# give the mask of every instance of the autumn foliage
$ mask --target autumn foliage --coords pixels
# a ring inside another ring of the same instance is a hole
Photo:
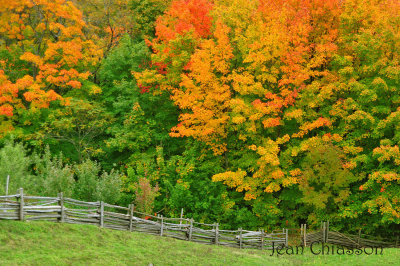
[[[225,171],[215,174],[212,180],[221,182],[243,194],[245,200],[271,200],[269,194],[278,199],[288,191],[300,186],[305,204],[312,204],[310,179],[327,173],[311,173],[301,165],[307,157],[314,161],[316,147],[325,146],[341,155],[340,162],[333,165],[335,172],[347,175],[344,185],[337,180],[328,186],[339,198],[320,198],[321,203],[340,200],[340,204],[329,205],[333,214],[339,212],[342,217],[358,217],[363,213],[380,215],[383,221],[400,221],[399,189],[396,165],[398,146],[395,123],[398,111],[399,57],[397,46],[399,42],[399,3],[395,1],[374,1],[370,4],[359,1],[288,0],[228,1],[220,0],[200,4],[209,7],[207,17],[212,17],[203,24],[208,30],[201,28],[186,14],[193,14],[193,8],[188,1],[175,1],[157,23],[154,60],[165,66],[166,74],[161,74],[155,70],[136,75],[139,81],[158,85],[171,93],[171,98],[181,111],[178,124],[171,129],[171,137],[191,137],[207,144],[215,156],[223,156]],[[191,49],[185,50],[185,60],[179,69],[174,67],[175,60],[182,60],[182,56],[174,52],[176,41],[187,40],[188,29],[192,29]],[[322,192],[316,192],[316,198],[324,196]],[[359,211],[351,213],[351,208]]]
[[[5,44],[2,48],[2,53],[8,56],[1,61],[0,82],[0,114],[12,117],[16,109],[47,108],[52,101],[59,100],[63,103],[67,103],[60,94],[66,90],[73,89],[79,89],[82,85],[82,81],[88,79],[91,67],[97,63],[101,52],[91,40],[85,40],[83,33],[85,24],[82,18],[82,14],[71,2],[62,0],[52,1],[36,1],[22,0],[18,1],[2,1],[0,7],[1,11],[0,22],[0,31]]]
[[[81,162],[85,156],[94,156],[107,168],[120,167],[125,175],[125,202],[135,202],[141,210],[151,212],[154,207],[174,215],[184,207],[204,221],[210,218],[226,219],[232,228],[248,222],[253,227],[272,227],[284,220],[294,226],[305,221],[314,226],[325,219],[344,227],[353,223],[359,226],[373,220],[373,228],[381,227],[391,230],[400,224],[400,2],[395,0],[171,0],[118,0],[106,1],[68,0],[12,1],[0,0],[0,137],[18,127],[22,132],[29,126],[35,128],[24,137],[41,145],[51,138],[74,144]]]

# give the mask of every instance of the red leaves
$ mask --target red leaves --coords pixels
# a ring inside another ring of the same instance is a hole
[[[166,71],[167,65],[167,64],[160,62],[155,62],[154,65],[156,68],[158,72],[158,73],[163,75],[167,74],[167,69]]]
[[[278,126],[281,124],[281,119],[279,118],[269,118],[267,119],[262,122],[265,128],[270,128]]]
[[[166,14],[157,20],[156,31],[157,40],[163,40],[168,41],[174,39],[177,34],[182,34],[193,30],[196,35],[201,38],[205,38],[211,34],[212,17],[208,14],[212,8],[212,4],[206,0],[177,0],[172,3]]]
[[[149,86],[143,86],[142,84],[138,84],[139,90],[140,88],[140,93],[142,94],[150,91],[148,90],[151,88],[150,84]]]
[[[263,104],[260,99],[257,99],[253,101],[252,104],[253,106],[262,105]]]
[[[4,105],[1,105],[0,108],[0,115],[4,115],[9,117],[13,116],[13,107],[8,104]]]

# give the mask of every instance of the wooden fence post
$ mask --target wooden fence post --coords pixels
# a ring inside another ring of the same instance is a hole
[[[63,193],[64,192],[60,192],[58,195],[59,199],[59,204],[61,209],[60,214],[60,220],[58,221],[63,222],[64,222],[65,218],[64,200]]]
[[[218,236],[219,238],[219,225],[217,222],[215,225],[215,244],[218,245],[219,240]]]
[[[305,223],[303,227],[304,238],[303,239],[304,243],[304,247],[306,247],[307,243],[306,245],[306,227],[307,227]]]
[[[102,200],[100,203],[100,227],[103,228],[104,226],[104,203]]]
[[[7,175],[6,185],[6,189],[5,193],[7,193],[4,195],[8,196],[9,182],[10,177],[11,176]]]
[[[24,197],[23,188],[20,188],[19,190],[20,198],[19,215],[20,221],[24,221],[24,211],[23,213],[24,205]]]
[[[326,235],[325,236],[326,232],[326,223],[324,222],[322,222],[322,233],[323,237],[322,238],[322,242],[325,243],[325,239]]]
[[[180,221],[180,225],[182,225],[183,213],[183,208],[181,208]]]
[[[161,214],[161,223],[160,236],[163,236],[163,228],[164,230],[163,226],[164,228],[163,221],[163,217]]]
[[[133,212],[134,206],[135,205],[131,204],[129,206],[129,231],[132,232],[133,228]]]
[[[326,239],[325,243],[328,243],[329,237],[329,220],[327,221],[326,230]]]
[[[239,230],[239,248],[242,249],[242,228],[237,229]]]
[[[188,241],[191,241],[192,239],[193,224],[193,219],[190,219],[190,225],[189,230]]]
[[[261,250],[263,250],[264,244],[264,229],[262,229],[261,232]]]
[[[357,242],[357,246],[359,247],[360,245],[361,231],[361,227],[359,230]]]
[[[288,247],[288,229],[286,229],[285,238],[285,246]]]
[[[300,233],[300,241],[302,241],[303,235],[303,224],[301,224]]]

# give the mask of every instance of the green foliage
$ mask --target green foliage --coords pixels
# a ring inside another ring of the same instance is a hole
[[[16,193],[18,188],[25,188],[29,182],[31,174],[29,169],[32,162],[32,159],[28,156],[26,148],[24,147],[22,143],[16,143],[11,140],[6,141],[4,147],[0,149],[0,194],[5,195],[5,190],[7,175],[11,176],[10,177],[9,186],[8,190],[10,195]]]
[[[96,201],[96,193],[97,195],[96,187],[99,171],[100,173],[100,165],[95,161],[88,159],[79,164],[75,166],[74,170],[77,177],[77,181],[75,185],[74,193],[74,197],[78,199],[90,201]]]
[[[117,203],[120,197],[121,185],[121,174],[115,170],[111,170],[110,172],[102,171],[101,165],[95,161],[88,159],[79,164],[64,164],[65,157],[61,153],[57,156],[53,156],[48,146],[43,153],[34,153],[30,155],[21,143],[17,143],[8,140],[0,150],[0,173],[2,178],[0,178],[0,193],[5,194],[6,177],[10,174],[9,194],[15,193],[19,187],[24,188],[26,193],[33,195],[52,196],[57,196],[58,192],[63,192],[65,196],[69,197],[73,196],[80,199],[90,201],[98,201],[102,200],[109,203]]]
[[[348,200],[351,193],[350,188],[351,184],[359,180],[356,176],[347,169],[343,168],[344,161],[345,157],[343,152],[338,148],[332,145],[320,144],[308,152],[301,164],[304,173],[300,177],[299,188],[303,195],[302,202],[310,207],[310,222],[315,223],[325,220],[333,220],[331,216],[336,214],[338,210],[348,203]],[[318,219],[314,220],[316,216]]]
[[[40,157],[38,154],[34,154],[33,159],[33,166],[34,174],[30,180],[29,189],[29,193],[32,194],[47,196],[57,196],[58,192],[63,192],[64,196],[68,197],[72,197],[75,182],[74,177],[73,171],[71,166],[63,162],[64,157],[61,152],[59,156],[52,156],[49,147],[47,147],[44,154]]]
[[[106,202],[112,204],[114,204],[118,202],[120,198],[121,186],[121,176],[119,172],[113,169],[108,173],[104,171],[100,176],[98,182],[97,180],[96,189],[96,196],[97,200]]]
[[[132,39],[129,35],[124,35],[120,42],[109,54],[103,61],[100,68],[99,73],[99,78],[102,86],[111,87],[119,81],[126,80],[132,80],[133,76],[131,72],[134,71],[138,71],[144,67],[150,56],[149,50],[143,41],[136,41]]]
[[[158,16],[162,14],[167,7],[171,1],[169,0],[131,0],[130,4],[132,12],[134,13],[134,21],[136,26],[135,28],[136,32],[140,37],[145,38],[150,38],[154,37],[155,33],[155,22]]]
[[[125,116],[122,127],[115,127],[110,131],[114,137],[107,140],[107,144],[110,148],[118,150],[120,152],[127,151],[135,153],[139,153],[144,151],[150,146],[153,139],[152,132],[155,125],[154,124],[150,125],[144,115],[143,111],[138,103],[135,103],[133,107]]]
[[[57,143],[55,144],[65,143],[72,146],[74,150],[72,156],[80,162],[84,159],[91,156],[95,156],[102,152],[99,140],[104,134],[104,130],[113,120],[111,116],[107,114],[100,104],[96,102],[92,102],[87,100],[73,99],[68,107],[62,109],[58,109],[49,114],[47,121],[42,124],[42,133],[45,139],[53,140],[52,144]]]
[[[111,204],[117,202],[120,196],[121,184],[120,178],[120,174],[113,170],[110,173],[104,172],[100,174],[101,168],[100,164],[98,162],[87,159],[81,163],[74,166],[74,170],[76,175],[77,182],[76,180],[74,191],[74,197],[82,200],[94,202],[95,201],[103,201]]]

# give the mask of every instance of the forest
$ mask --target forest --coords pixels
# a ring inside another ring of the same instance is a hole
[[[361,230],[371,234],[394,234],[400,230],[400,2],[395,0],[60,0],[0,0],[0,195],[5,195],[6,179],[10,176],[9,194],[21,187],[31,195],[55,196],[59,193],[85,201],[103,201],[124,206],[132,203],[142,212],[178,218],[183,207],[185,216],[200,222],[218,222],[225,228],[298,228],[303,222],[315,227],[328,220],[340,230],[349,231]]]

